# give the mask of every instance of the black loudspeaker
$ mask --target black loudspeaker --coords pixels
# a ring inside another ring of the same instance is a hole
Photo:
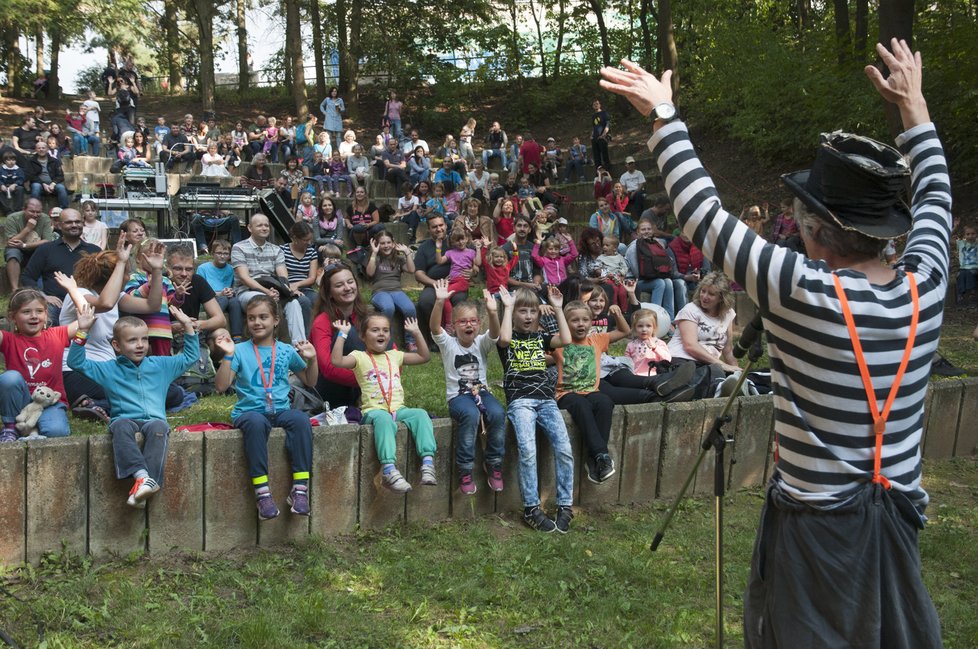
[[[290,241],[289,231],[295,222],[294,214],[278,193],[273,189],[269,188],[264,190],[259,190],[259,199],[262,213],[268,217],[273,230],[278,234],[282,242],[286,242]]]

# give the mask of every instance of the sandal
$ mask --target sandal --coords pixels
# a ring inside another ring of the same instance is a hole
[[[76,400],[71,409],[72,415],[78,418],[105,423],[109,423],[110,418],[105,409],[100,406],[96,405],[92,399],[84,395]]]

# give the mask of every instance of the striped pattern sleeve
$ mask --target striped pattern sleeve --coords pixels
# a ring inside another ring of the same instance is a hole
[[[775,427],[778,443],[778,477],[787,491],[801,501],[828,506],[845,498],[872,478],[874,444],[871,414],[829,267],[764,240],[722,208],[716,188],[697,158],[684,124],[672,123],[658,130],[647,143],[658,164],[675,212],[684,231],[717,267],[721,268],[746,290],[763,314],[774,382]],[[844,270],[837,271],[854,315],[880,410],[890,393],[907,340],[913,307],[904,271],[914,272],[919,290],[920,320],[907,371],[898,389],[887,423],[882,455],[882,472],[896,489],[905,492],[922,511],[928,499],[921,487],[920,446],[924,416],[923,408],[931,361],[938,344],[947,284],[951,201],[949,180],[943,151],[932,124],[923,124],[903,133],[896,142],[911,163],[913,228],[895,280],[883,286],[871,284],[862,273]]]

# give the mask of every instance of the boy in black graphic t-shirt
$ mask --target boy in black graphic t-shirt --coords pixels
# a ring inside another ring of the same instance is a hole
[[[529,289],[519,289],[513,294],[501,287],[499,294],[505,308],[497,344],[504,371],[504,388],[508,402],[507,415],[515,431],[519,454],[519,480],[524,509],[524,522],[538,531],[567,533],[572,516],[573,455],[564,421],[555,401],[555,384],[553,374],[547,371],[546,354],[549,350],[569,344],[571,335],[561,309],[563,298],[556,286],[550,286],[548,298],[554,309],[560,333],[554,337],[538,330],[539,318],[539,298]],[[557,498],[558,510],[554,521],[540,509],[536,456],[536,429],[538,425],[548,436],[554,448]]]

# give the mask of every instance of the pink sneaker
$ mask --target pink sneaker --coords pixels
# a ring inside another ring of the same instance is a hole
[[[477,487],[473,479],[471,471],[462,471],[459,480],[459,488],[461,492],[466,495],[474,495],[477,491]]]
[[[487,481],[490,489],[496,492],[500,492],[504,490],[504,485],[500,465],[489,465],[484,462],[484,468],[487,475]]]

